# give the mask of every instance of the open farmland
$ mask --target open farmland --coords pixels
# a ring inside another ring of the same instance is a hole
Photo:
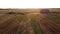
[[[34,10],[31,10],[32,13],[28,13],[23,15],[22,14],[5,14],[6,12],[10,12],[10,11],[7,11],[5,12],[3,11],[4,12],[0,11],[0,34],[60,34],[60,14],[57,13],[52,13],[52,12],[48,14],[39,13],[39,12],[37,12],[37,13],[35,12],[34,14],[32,11],[34,11]],[[14,10],[14,12],[18,12]],[[29,12],[31,11],[29,10]],[[36,10],[35,10],[36,11]],[[38,11],[39,11],[39,10]]]

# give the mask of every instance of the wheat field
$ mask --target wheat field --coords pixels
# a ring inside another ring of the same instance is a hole
[[[17,10],[15,9],[15,10],[0,10],[0,34],[60,34],[60,13],[52,12],[51,13],[46,13],[46,14],[44,14],[39,12],[41,10],[37,10],[35,9],[35,10],[32,9],[32,10],[31,9],[30,10],[26,10],[26,9],[24,11],[23,10]],[[12,12],[12,11],[15,12],[14,14],[5,14],[9,12]],[[15,14],[15,13],[17,13],[17,12],[19,13],[19,12],[22,12],[22,13],[24,12],[25,14]],[[33,12],[34,10],[35,12]],[[23,12],[22,11],[23,11]],[[58,11],[59,12],[59,11]],[[26,14],[27,13],[27,14]]]

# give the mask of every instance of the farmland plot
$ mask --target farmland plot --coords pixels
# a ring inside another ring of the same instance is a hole
[[[21,14],[11,14],[11,15],[5,14],[5,15],[0,15],[1,18],[0,18],[0,34],[60,34],[60,24],[59,23],[57,23],[57,21],[60,22],[59,20],[55,20],[55,18],[60,19],[58,16],[58,14],[55,16],[55,14],[29,14],[29,15],[21,15]],[[54,18],[54,17],[56,17]]]

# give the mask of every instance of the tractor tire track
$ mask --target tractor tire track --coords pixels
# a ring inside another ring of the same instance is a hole
[[[60,33],[60,29],[59,28],[56,28],[56,26],[55,26],[56,24],[53,23],[52,25],[52,22],[49,21],[48,19],[41,17],[40,21],[41,20],[40,22],[41,22],[40,25],[43,30],[45,30],[44,32],[46,31],[46,34],[55,34],[56,33],[56,34],[59,34]],[[52,32],[53,30],[54,32]],[[50,31],[50,30],[52,30]],[[41,15],[40,15],[41,16]],[[42,18],[43,18],[43,19]],[[46,29],[46,30],[45,29]],[[48,32],[49,32],[49,33]],[[51,32],[51,33],[50,33]]]

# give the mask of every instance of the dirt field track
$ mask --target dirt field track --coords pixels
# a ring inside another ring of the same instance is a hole
[[[60,34],[60,14],[52,13],[48,14],[44,14],[40,13],[42,14],[28,14],[26,15],[14,14],[9,15],[11,14],[0,14],[0,34]]]

